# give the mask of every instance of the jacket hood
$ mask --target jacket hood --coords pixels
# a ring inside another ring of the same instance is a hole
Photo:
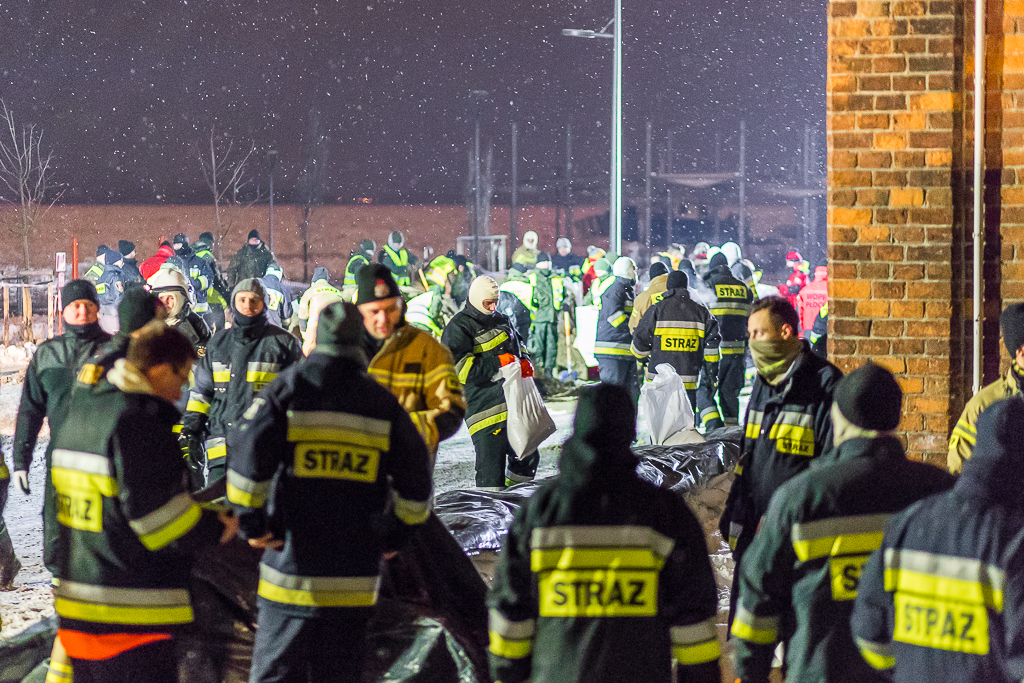
[[[636,436],[636,408],[627,391],[623,387],[607,384],[600,384],[595,386],[582,389],[579,395],[573,433],[563,447],[559,463],[562,480],[571,487],[581,486],[608,473],[620,473],[624,470],[634,471],[639,461],[631,450],[631,445]]]
[[[157,251],[157,255],[161,256],[170,257],[175,255],[174,249],[170,245],[164,244],[159,247]]]
[[[1014,396],[995,403],[982,412],[977,423],[977,440],[971,458],[964,462],[962,474],[955,487],[959,490],[966,490],[971,498],[983,498],[1017,506],[1024,505],[1020,498],[1020,492],[1024,485],[1024,396]]]

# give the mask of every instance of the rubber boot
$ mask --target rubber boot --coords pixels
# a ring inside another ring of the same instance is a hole
[[[6,524],[0,519],[0,590],[6,591],[13,589],[14,580],[22,566],[15,552]]]

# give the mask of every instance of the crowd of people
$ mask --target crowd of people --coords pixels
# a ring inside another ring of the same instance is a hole
[[[495,491],[535,478],[538,452],[517,456],[510,445],[501,369],[511,366],[524,377],[575,379],[574,343],[581,308],[598,308],[593,344],[600,382],[580,388],[573,434],[562,448],[558,477],[526,500],[509,531],[488,597],[491,675],[498,681],[720,681],[721,673],[716,586],[703,528],[680,496],[641,480],[636,455],[638,392],[657,367],[666,364],[679,375],[703,431],[742,424],[739,461],[719,529],[736,562],[728,619],[739,681],[766,682],[780,650],[786,680],[1009,681],[1024,678],[1023,508],[1018,502],[1024,469],[1024,305],[1010,306],[1000,319],[1012,368],[969,403],[950,440],[949,471],[909,460],[896,433],[903,412],[901,387],[891,372],[869,362],[845,376],[824,357],[827,272],[789,253],[790,281],[770,289],[736,245],[671,247],[653,257],[642,292],[634,260],[591,247],[584,259],[562,237],[551,255],[528,232],[501,284],[454,251],[419,264],[396,231],[379,253],[370,239],[358,244],[337,288],[323,267],[294,302],[276,259],[254,230],[222,275],[206,232],[193,244],[180,234],[139,265],[130,241],[98,250],[96,266],[60,291],[65,333],[41,344],[27,369],[9,470],[0,473],[28,495],[30,466],[44,417],[50,424],[43,509],[44,562],[52,574],[59,628],[49,666],[49,681],[177,681],[176,638],[194,620],[186,578],[205,548],[239,537],[263,552],[258,587],[258,621],[250,681],[358,680],[367,624],[377,600],[383,559],[399,554],[430,514],[438,446],[466,424],[476,451],[476,486]],[[0,584],[10,587],[20,567],[5,526],[0,529]],[[740,390],[751,386],[745,414],[740,415]]]

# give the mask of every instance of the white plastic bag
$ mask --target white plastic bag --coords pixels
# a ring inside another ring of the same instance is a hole
[[[501,368],[500,373],[504,381],[503,387],[508,413],[507,421],[508,439],[518,458],[521,459],[534,452],[544,440],[556,432],[556,428],[532,377],[524,378],[520,362],[513,362]]]
[[[641,389],[640,399],[643,415],[651,434],[653,444],[658,445],[664,444],[669,438],[681,431],[694,428],[694,413],[683,380],[670,365],[663,363],[656,366],[656,375],[651,381],[645,382]]]

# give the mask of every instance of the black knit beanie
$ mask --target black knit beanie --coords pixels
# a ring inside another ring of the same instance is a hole
[[[319,314],[316,332],[316,352],[338,355],[340,350],[346,347],[358,347],[362,338],[364,327],[363,318],[356,306],[347,302],[337,302],[325,307]]]
[[[652,280],[656,277],[669,273],[669,269],[667,265],[660,261],[652,263],[649,269],[649,275]]]
[[[74,279],[65,284],[61,291],[62,310],[75,301],[82,300],[88,300],[99,306],[98,295],[95,286],[89,281],[82,279]]]
[[[901,418],[903,393],[891,372],[871,362],[869,362],[842,378],[837,385],[834,394],[834,400],[845,418],[855,425],[864,429],[883,431],[896,430]]]
[[[119,240],[118,245],[118,250],[122,256],[127,256],[132,253],[135,249],[135,245],[133,242],[126,240]]]
[[[1000,325],[1005,345],[1011,357],[1015,356],[1017,351],[1024,345],[1024,303],[1010,304],[1002,313],[1000,317]]]
[[[110,248],[105,245],[102,244],[97,247],[96,254],[97,258],[98,257],[105,254],[109,249]]]
[[[401,296],[400,291],[389,269],[382,264],[369,264],[359,269],[356,275],[358,290],[356,304],[362,304]]]
[[[118,313],[121,333],[129,334],[139,329],[157,317],[157,311],[163,305],[155,294],[140,287],[128,289],[118,307]]]
[[[260,235],[258,231],[259,230],[253,229],[248,233],[247,240],[256,239],[260,239]]]
[[[686,289],[688,286],[688,278],[686,273],[682,271],[673,271],[668,274],[666,286],[667,290],[680,289]]]

